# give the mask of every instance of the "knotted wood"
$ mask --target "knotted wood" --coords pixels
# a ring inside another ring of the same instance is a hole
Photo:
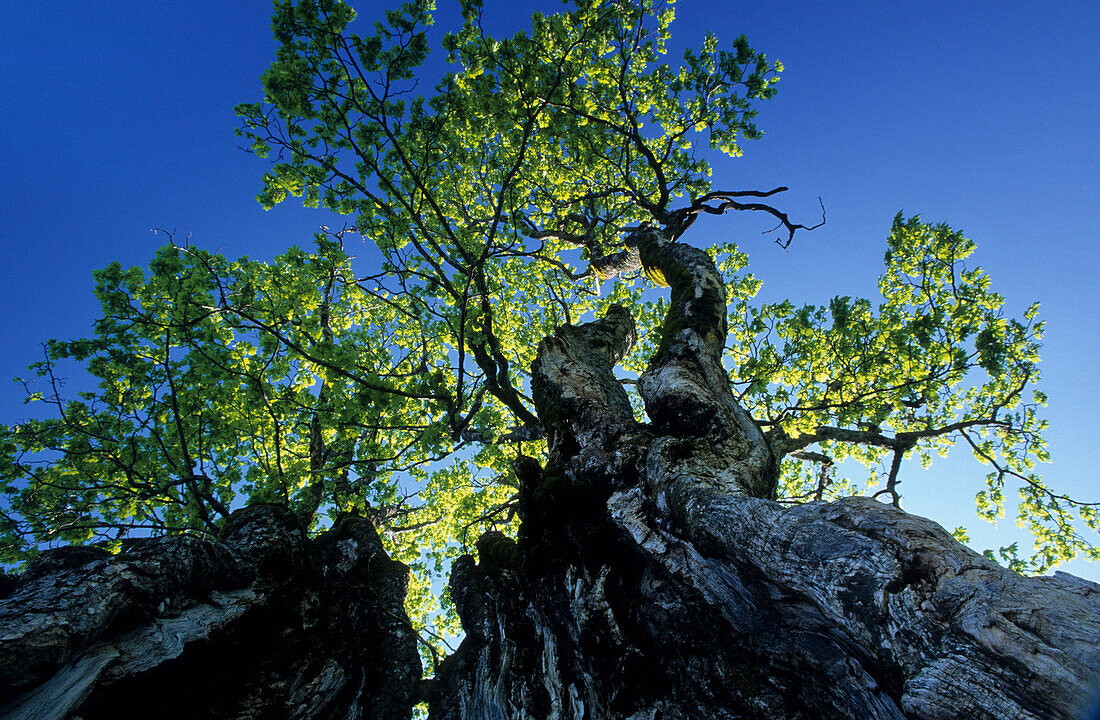
[[[786,507],[773,500],[777,466],[760,430],[733,398],[721,357],[726,332],[725,289],[713,263],[703,251],[670,241],[656,228],[643,228],[631,242],[645,268],[671,285],[672,301],[658,351],[638,384],[650,422],[642,424],[626,414],[625,395],[610,383],[619,352],[591,352],[591,340],[627,323],[618,310],[591,326],[561,329],[542,346],[532,373],[538,408],[552,443],[546,468],[523,456],[517,462],[523,521],[516,544],[495,535],[479,545],[480,560],[465,555],[453,567],[450,591],[468,634],[457,652],[443,663],[432,698],[431,717],[444,719],[505,718],[710,718],[900,720],[1079,718],[1085,710],[1100,661],[1100,586],[1069,576],[1024,579],[964,547],[936,524],[863,497]]]
[[[293,514],[280,506],[253,506],[233,514],[219,543],[178,536],[130,541],[117,556],[94,548],[64,548],[44,554],[18,579],[10,595],[0,601],[0,718],[7,720],[63,720],[67,718],[312,718],[353,717],[395,720],[409,718],[421,675],[415,636],[402,607],[408,583],[408,567],[388,558],[371,523],[349,515],[311,542]]]

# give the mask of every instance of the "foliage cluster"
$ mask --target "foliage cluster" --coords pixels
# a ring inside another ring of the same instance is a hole
[[[527,372],[541,337],[619,302],[633,308],[642,341],[622,365],[626,376],[641,371],[658,343],[666,302],[644,291],[661,280],[630,260],[623,233],[646,222],[683,241],[697,216],[738,210],[769,214],[791,236],[801,227],[763,200],[781,191],[724,191],[711,188],[707,151],[739,155],[741,139],[757,138],[756,105],[774,94],[779,66],[738,38],[727,51],[711,36],[675,65],[665,61],[672,11],[648,0],[578,0],[556,15],[534,14],[531,29],[500,40],[485,33],[477,0],[463,2],[464,23],[443,42],[452,69],[426,98],[415,93],[428,52],[429,0],[413,0],[387,13],[368,36],[347,32],[355,12],[338,0],[279,0],[273,19],[278,56],[263,77],[264,102],[240,105],[241,132],[258,156],[271,158],[259,198],[267,208],[291,196],[355,217],[353,228],[319,232],[312,252],[293,248],[270,262],[225,257],[169,242],[146,270],[111,265],[95,275],[102,316],[89,339],[48,342],[28,398],[51,406],[49,416],[0,429],[0,561],[17,564],[48,543],[117,542],[134,533],[215,535],[231,509],[253,501],[284,502],[314,528],[349,510],[374,517],[394,555],[418,571],[410,609],[425,622],[440,608],[431,586],[452,556],[485,529],[514,527],[516,481],[511,463],[520,452],[540,458],[547,450],[528,393]],[[742,401],[784,456],[783,496],[793,502],[870,491],[900,503],[898,468],[906,457],[928,458],[961,442],[992,469],[978,498],[979,515],[991,519],[1004,512],[1006,488],[1019,488],[1019,514],[1039,542],[1034,556],[1005,556],[1019,570],[1041,571],[1080,553],[1098,556],[1079,528],[1098,528],[1092,507],[1048,490],[1032,465],[1046,460],[1036,366],[1042,329],[1035,306],[1010,319],[981,269],[965,265],[974,244],[950,228],[898,216],[888,239],[880,302],[837,296],[825,307],[754,303],[759,280],[744,272],[748,258],[732,242],[710,249],[726,276],[731,324],[728,365]],[[58,368],[75,360],[99,383],[95,390],[65,398]],[[871,469],[869,482],[837,477],[847,460]],[[366,257],[354,263],[344,242],[353,235],[369,240]]]

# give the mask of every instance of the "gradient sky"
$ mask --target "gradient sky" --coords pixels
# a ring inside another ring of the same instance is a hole
[[[817,219],[819,195],[828,210],[828,223],[783,251],[760,234],[764,219],[704,218],[692,230],[694,241],[733,236],[750,254],[753,271],[764,280],[763,298],[825,303],[834,295],[876,296],[886,234],[897,211],[950,223],[979,243],[973,261],[987,269],[1012,316],[1039,299],[1047,326],[1040,385],[1049,395],[1051,465],[1041,468],[1051,485],[1084,499],[1099,500],[1096,405],[1100,392],[1100,283],[1097,278],[1100,174],[1100,7],[1094,2],[861,3],[785,1],[722,3],[680,0],[673,46],[697,45],[709,29],[725,44],[744,32],[754,46],[786,65],[777,98],[762,106],[758,122],[766,137],[744,145],[744,157],[715,161],[715,186],[726,189],[792,188],[776,204],[807,225]],[[0,423],[24,416],[21,386],[7,382],[40,357],[42,340],[87,335],[97,314],[90,272],[112,261],[145,265],[162,241],[149,228],[167,228],[209,249],[267,260],[293,243],[309,246],[318,224],[340,225],[329,216],[288,203],[265,213],[254,200],[265,163],[239,150],[232,105],[260,98],[258,78],[273,56],[268,3],[260,1],[68,2],[3,2],[0,19],[0,192],[5,199],[0,216]],[[904,474],[905,508],[948,526],[967,525],[977,550],[1019,539],[1012,516],[991,527],[975,518],[972,497],[981,487],[984,470],[960,451],[956,459]],[[491,30],[507,33],[519,27],[533,7],[552,12],[557,3],[484,0]],[[438,0],[437,29],[447,29],[457,15],[457,2]],[[1100,581],[1100,564],[1077,563],[1065,569]],[[384,5],[359,3],[360,17],[370,22]]]

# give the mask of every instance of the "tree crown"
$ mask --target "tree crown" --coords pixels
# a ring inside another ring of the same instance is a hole
[[[806,228],[769,203],[781,190],[715,190],[703,148],[738,156],[742,139],[757,138],[756,106],[774,94],[779,66],[738,38],[725,50],[712,35],[674,65],[665,61],[672,11],[650,2],[577,0],[560,14],[533,16],[531,29],[500,40],[484,32],[480,2],[463,2],[463,24],[443,40],[451,71],[427,98],[417,93],[428,51],[431,2],[414,0],[387,12],[370,35],[350,34],[354,11],[336,0],[282,0],[275,5],[276,60],[262,78],[265,100],[236,108],[254,153],[272,159],[258,198],[267,208],[292,196],[354,217],[354,227],[318,233],[313,251],[292,248],[272,262],[234,260],[170,241],[145,270],[111,265],[95,275],[103,316],[88,339],[48,342],[30,398],[51,405],[52,416],[2,429],[3,562],[20,562],[45,543],[117,542],[133,532],[216,534],[232,508],[248,502],[283,502],[314,528],[345,511],[369,515],[382,529],[394,555],[418,570],[412,611],[424,619],[439,609],[430,586],[448,559],[485,529],[515,529],[518,456],[544,457],[548,449],[527,373],[541,339],[561,326],[626,305],[636,318],[640,342],[621,364],[628,385],[676,331],[664,319],[670,303],[646,289],[676,282],[629,240],[640,228],[655,227],[670,241],[687,244],[696,217],[751,210],[777,221],[783,244]],[[907,456],[925,461],[961,443],[992,469],[978,498],[979,515],[993,519],[1004,511],[1006,486],[1019,488],[1021,517],[1039,542],[1033,557],[1004,556],[1016,569],[1041,571],[1082,552],[1097,556],[1077,526],[1098,527],[1092,507],[1047,489],[1032,464],[1046,460],[1036,366],[1042,330],[1035,306],[1010,319],[982,269],[966,265],[974,244],[952,228],[898,215],[890,232],[879,301],[837,296],[825,307],[753,302],[760,281],[744,271],[748,258],[733,242],[707,249],[723,274],[731,326],[724,359],[738,396],[783,462],[778,496],[791,503],[864,491],[900,504],[899,467]],[[58,363],[81,362],[99,386],[72,399],[63,396]],[[344,245],[352,233],[370,241],[364,270]],[[839,477],[845,460],[870,469],[867,482]]]

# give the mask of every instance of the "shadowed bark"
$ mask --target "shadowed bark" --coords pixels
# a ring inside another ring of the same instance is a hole
[[[45,553],[19,579],[12,594],[0,602],[0,715],[7,719],[180,717],[409,718],[420,673],[415,636],[402,609],[409,569],[387,557],[369,520],[347,516],[310,543],[293,515],[278,506],[254,506],[233,514],[218,544],[179,536],[132,541],[116,556],[94,548],[65,548]]]
[[[553,444],[545,470],[522,456],[515,467],[521,482],[521,527],[517,544],[495,535],[478,545],[480,562],[467,555],[454,564],[450,588],[468,637],[441,669],[431,706],[433,718],[890,718],[1075,718],[1083,710],[1100,656],[1100,587],[1074,577],[1023,578],[966,549],[936,524],[862,497],[787,508],[773,501],[776,462],[761,432],[733,398],[720,357],[726,331],[724,286],[707,254],[644,227],[631,242],[646,270],[671,284],[672,302],[658,351],[638,384],[652,423],[644,426],[620,411],[626,399],[610,389],[613,363],[627,351],[591,352],[591,338],[628,323],[618,308],[590,326],[564,327],[542,346],[532,371],[537,404]]]
[[[863,497],[786,507],[774,501],[777,460],[756,424],[734,399],[721,358],[726,333],[725,288],[709,256],[646,226],[630,237],[623,259],[670,283],[672,300],[658,351],[637,384],[651,422],[640,422],[613,370],[635,342],[635,322],[621,306],[589,325],[561,327],[541,344],[532,371],[532,395],[551,444],[546,467],[522,455],[516,460],[521,524],[517,541],[491,531],[453,565],[449,589],[467,635],[457,651],[443,662],[429,692],[432,718],[512,720],[546,718],[640,720],[703,718],[912,720],[1081,718],[1100,658],[1100,586],[1068,575],[1025,579],[966,549],[935,523]],[[116,556],[92,547],[49,551],[20,577],[0,580],[0,718],[409,718],[420,687],[415,636],[402,608],[409,570],[388,558],[370,521],[349,516],[312,541],[289,510],[259,505],[233,514],[218,544],[179,537],[132,541]]]

